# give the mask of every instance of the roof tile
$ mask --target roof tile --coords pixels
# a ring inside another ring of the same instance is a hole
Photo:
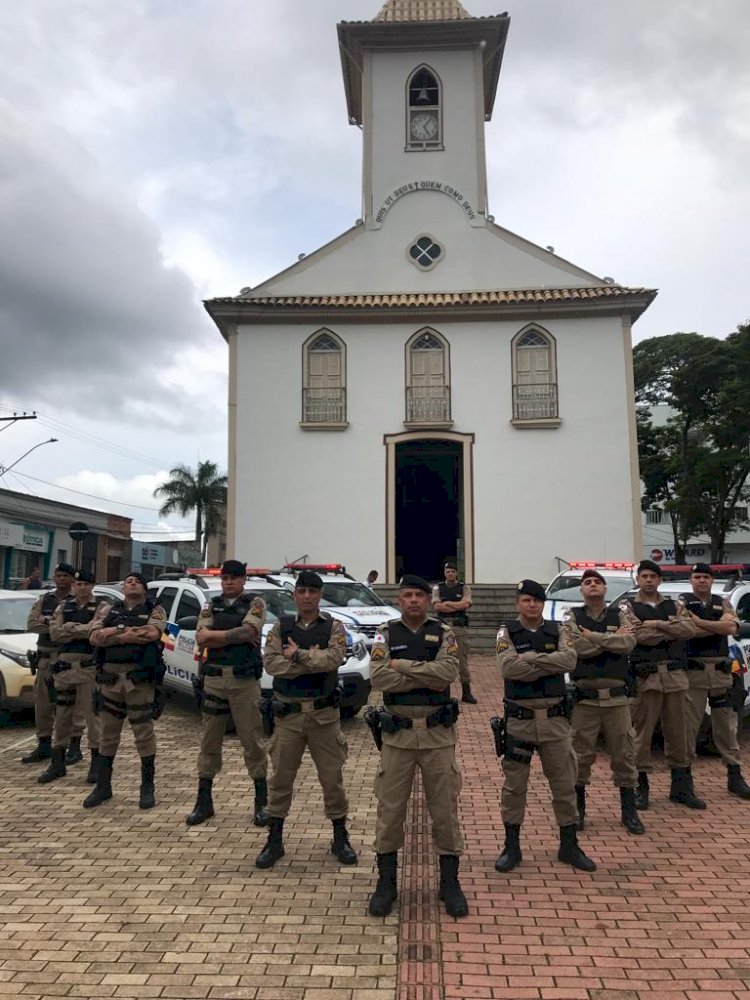
[[[373,22],[410,22],[443,21],[471,19],[471,15],[466,10],[459,0],[387,0],[377,15],[373,18]]]

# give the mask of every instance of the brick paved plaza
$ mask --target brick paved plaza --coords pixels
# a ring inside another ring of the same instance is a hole
[[[498,875],[493,866],[502,843],[498,769],[487,721],[502,704],[492,656],[473,659],[479,706],[465,706],[460,721],[460,755],[464,776],[462,810],[467,849],[460,875],[472,912],[460,922],[448,917],[436,899],[437,869],[429,847],[429,819],[419,800],[411,811],[399,912],[383,921],[366,916],[366,901],[374,883],[372,783],[378,758],[361,718],[345,724],[351,754],[347,768],[353,846],[361,853],[357,868],[341,868],[328,853],[330,832],[309,758],[305,762],[286,836],[287,856],[270,871],[259,872],[252,863],[266,836],[250,823],[252,798],[236,739],[227,738],[225,770],[215,783],[216,818],[191,830],[183,822],[194,801],[198,716],[186,701],[175,699],[158,725],[157,808],[147,813],[136,808],[139,771],[129,731],[114,766],[114,800],[93,811],[83,811],[85,765],[69,768],[68,778],[42,787],[35,782],[39,769],[17,763],[34,738],[28,722],[0,728],[0,758],[5,786],[0,846],[0,997],[207,998],[213,1000],[454,1000],[458,998],[539,998],[543,1000],[732,1000],[750,995],[750,806],[726,794],[724,768],[718,760],[698,759],[696,789],[710,803],[707,812],[695,813],[667,803],[667,775],[661,769],[652,782],[653,807],[643,815],[648,835],[631,838],[618,823],[618,799],[601,764],[595,772],[583,842],[600,869],[592,876],[578,873],[556,861],[557,835],[538,763],[534,763],[529,812],[523,831],[524,864],[510,875]]]

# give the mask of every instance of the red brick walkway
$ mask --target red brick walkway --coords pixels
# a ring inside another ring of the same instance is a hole
[[[472,659],[478,706],[465,706],[460,721],[459,755],[464,777],[462,817],[467,850],[462,862],[461,881],[472,911],[466,919],[453,920],[436,901],[436,876],[429,844],[429,819],[420,800],[414,804],[405,863],[398,959],[397,1000],[455,1000],[467,998],[539,998],[543,1000],[641,1000],[733,1000],[750,995],[750,805],[726,794],[724,766],[717,760],[700,759],[694,769],[697,790],[710,804],[705,812],[695,812],[667,803],[668,775],[660,759],[652,783],[652,808],[643,815],[648,834],[633,838],[619,823],[619,799],[605,758],[595,767],[583,844],[600,868],[592,875],[580,874],[556,861],[558,839],[547,788],[536,759],[534,763],[526,821],[522,830],[523,864],[508,876],[494,872],[494,862],[503,840],[499,806],[500,768],[492,746],[488,718],[502,708],[493,656]]]

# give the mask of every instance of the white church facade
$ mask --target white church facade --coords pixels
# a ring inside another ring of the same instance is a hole
[[[492,113],[508,28],[509,16],[472,18],[457,0],[388,0],[372,22],[340,23],[338,30],[349,116],[363,134],[363,209],[360,223],[293,266],[237,297],[210,300],[205,305],[230,347],[228,552],[259,566],[307,556],[310,562],[343,562],[357,576],[377,567],[382,581],[395,582],[404,571],[437,578],[444,558],[457,557],[467,582],[509,582],[528,576],[547,581],[562,559],[631,560],[641,555],[641,513],[632,379],[631,324],[654,299],[653,290],[628,288],[598,277],[496,225],[488,209],[484,134]]]

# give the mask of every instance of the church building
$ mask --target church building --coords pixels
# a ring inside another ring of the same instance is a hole
[[[496,224],[488,206],[484,132],[492,115],[510,20],[507,14],[473,18],[458,0],[388,0],[372,20],[337,25],[349,120],[363,130],[362,215],[354,227],[255,288],[205,304],[230,348],[228,552],[260,567],[306,557],[312,563],[342,562],[359,577],[376,567],[383,582],[395,582],[404,571],[438,579],[444,558],[457,558],[463,579],[479,583],[552,578],[558,560],[633,560],[641,554],[641,511],[633,391],[631,325],[655,298],[654,290],[626,287],[588,272]]]

